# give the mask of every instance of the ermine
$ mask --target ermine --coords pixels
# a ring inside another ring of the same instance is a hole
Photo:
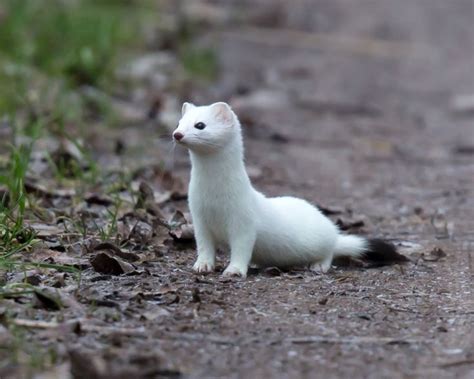
[[[261,267],[275,266],[282,268],[307,265],[324,273],[328,271],[334,258],[344,256],[368,261],[380,265],[406,261],[406,257],[397,253],[393,245],[379,239],[369,240],[359,236],[342,234],[333,222],[307,201],[289,196],[269,198],[253,188],[244,166],[244,151],[241,126],[237,117],[228,104],[220,102],[207,106],[197,106],[185,102],[182,107],[182,117],[173,135],[174,140],[188,149],[192,166],[188,200],[194,226],[197,249],[197,259],[193,267],[196,272],[212,272],[215,267],[216,248],[221,245],[230,249],[230,262],[222,275],[245,277],[250,263]]]

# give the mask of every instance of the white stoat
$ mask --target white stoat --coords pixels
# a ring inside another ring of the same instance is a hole
[[[241,126],[235,114],[227,103],[220,102],[207,106],[198,106],[188,103],[183,104],[182,117],[173,135],[174,139],[189,150],[192,167],[189,188],[189,204],[194,224],[198,255],[193,269],[198,272],[214,271],[216,246],[228,246],[231,252],[230,262],[223,275],[237,275],[245,277],[250,263],[260,266],[274,266],[281,267],[309,265],[326,273],[335,257],[346,256],[368,260],[380,265],[405,260],[404,256],[398,254],[392,245],[380,240],[368,240],[358,236],[342,234],[334,223],[307,201],[289,196],[269,198],[254,189],[245,170]]]

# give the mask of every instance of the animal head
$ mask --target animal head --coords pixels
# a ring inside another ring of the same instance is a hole
[[[184,103],[182,107],[182,116],[176,129],[173,134],[174,140],[186,147],[193,152],[202,153],[210,153],[219,151],[240,135],[240,126],[236,116],[227,103],[221,102],[206,106],[196,106],[190,103]]]

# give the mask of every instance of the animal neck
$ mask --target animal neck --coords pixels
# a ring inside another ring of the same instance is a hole
[[[228,185],[241,187],[252,187],[246,171],[244,163],[243,145],[241,139],[236,139],[218,151],[207,154],[203,154],[190,151],[190,155],[192,166],[191,174],[192,180],[198,180],[211,186],[223,186]]]

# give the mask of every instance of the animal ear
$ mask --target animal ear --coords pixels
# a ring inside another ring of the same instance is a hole
[[[191,109],[195,108],[195,105],[191,103],[185,102],[184,102],[182,106],[182,115],[183,117],[185,113]]]
[[[218,102],[211,105],[210,108],[212,112],[212,113],[216,119],[224,123],[231,124],[233,120],[233,112],[228,104],[224,102]]]

